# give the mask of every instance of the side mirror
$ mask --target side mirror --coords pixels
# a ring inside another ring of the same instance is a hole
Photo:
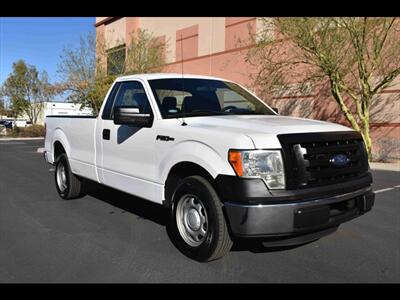
[[[279,112],[278,108],[274,107],[270,107],[278,114],[279,114]]]
[[[140,113],[140,111],[138,107],[126,107],[120,106],[122,107],[115,107],[114,110],[114,124],[121,125],[133,125],[137,127],[151,127],[153,122],[153,116],[150,114],[146,114]]]

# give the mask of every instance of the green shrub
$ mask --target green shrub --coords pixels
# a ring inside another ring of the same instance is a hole
[[[45,133],[45,131],[44,126],[40,125],[32,125],[27,127],[21,128],[19,128],[19,137],[44,137]]]
[[[20,133],[20,129],[19,127],[13,126],[12,131],[11,129],[11,133],[12,137],[19,137]]]

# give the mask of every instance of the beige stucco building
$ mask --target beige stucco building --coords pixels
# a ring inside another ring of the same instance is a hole
[[[217,76],[221,76],[250,86],[249,73],[254,71],[244,62],[244,58],[249,33],[254,33],[260,25],[260,20],[254,17],[126,17],[122,18],[108,17],[96,17],[96,37],[103,37],[109,48],[114,48],[123,43],[128,44],[132,32],[140,28],[148,31],[165,43],[167,47],[165,54],[166,58],[166,72],[181,72],[183,66],[184,72],[188,73]]]
[[[124,45],[129,44],[132,32],[140,28],[149,31],[156,37],[166,43],[167,47],[165,55],[166,59],[165,72],[188,73],[221,77],[238,82],[251,89],[252,85],[251,77],[257,70],[245,61],[247,51],[252,47],[249,43],[249,37],[261,28],[261,19],[254,17],[96,17],[96,36],[105,40],[109,48],[124,51]],[[382,148],[391,148],[391,156],[400,157],[399,143],[400,137],[400,77],[396,83],[379,94],[372,108],[371,132],[374,140],[374,149],[377,153]],[[317,93],[309,93],[311,94],[285,95],[273,98],[273,105],[285,112],[290,107],[290,115],[340,122],[340,114],[337,114],[337,105],[332,99],[321,100],[323,96]],[[271,36],[274,34],[273,18],[271,18]]]

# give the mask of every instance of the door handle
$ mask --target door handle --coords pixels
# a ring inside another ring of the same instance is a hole
[[[103,129],[102,136],[103,139],[106,140],[110,140],[110,129]]]

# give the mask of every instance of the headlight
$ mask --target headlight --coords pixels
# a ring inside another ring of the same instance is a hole
[[[255,177],[262,178],[270,189],[285,189],[285,179],[282,155],[280,150],[249,150],[247,151],[231,150],[229,152],[229,161],[238,176],[245,177]]]

